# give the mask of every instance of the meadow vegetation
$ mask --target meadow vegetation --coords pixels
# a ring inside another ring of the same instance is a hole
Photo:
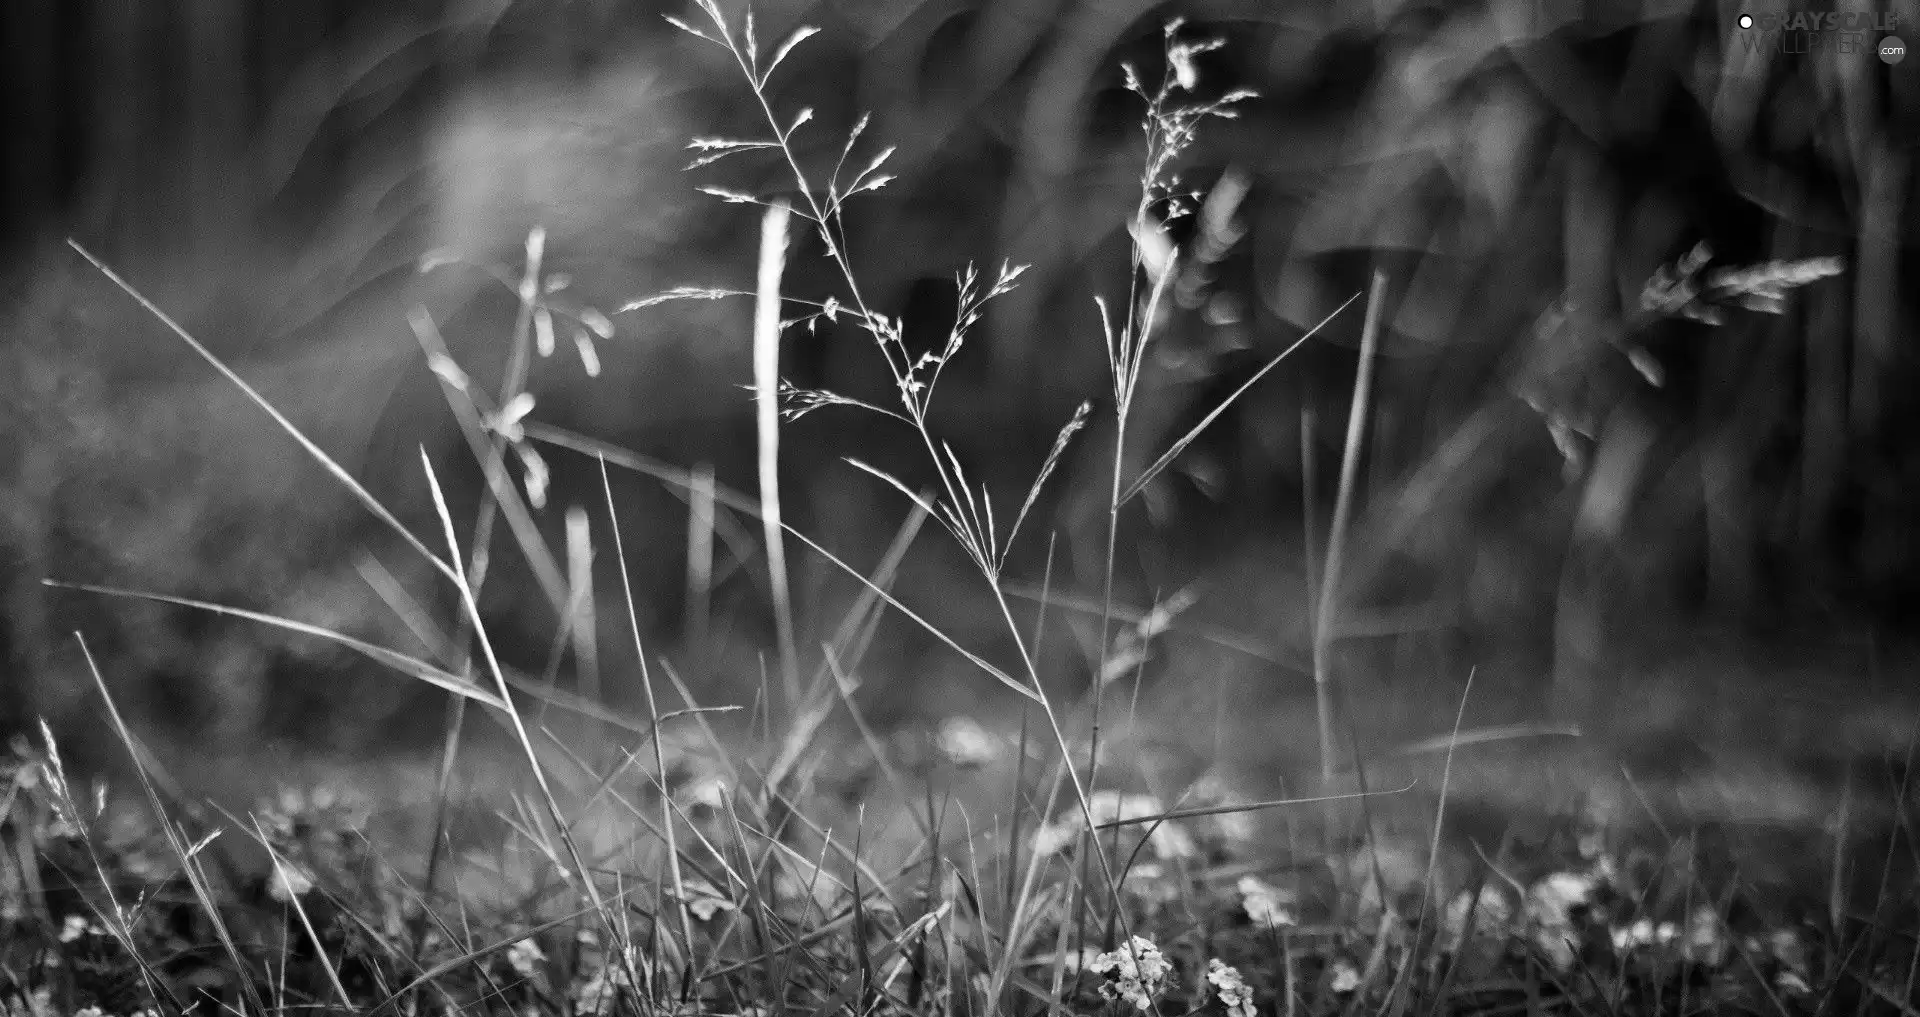
[[[891,184],[893,150],[859,117],[838,134],[774,86],[815,28],[766,37],[752,15],[699,0],[672,24],[735,71],[752,127],[691,140],[691,171],[719,211],[759,216],[754,286],[683,286],[604,311],[571,301],[536,228],[511,268],[488,267],[515,305],[503,364],[467,364],[424,306],[406,322],[453,421],[473,497],[458,495],[444,445],[417,443],[428,526],[416,527],[250,381],[77,242],[74,250],[228,384],[256,427],[279,429],[412,563],[363,560],[356,571],[393,644],[359,624],[47,576],[60,595],[205,613],[350,655],[421,692],[435,734],[425,751],[288,764],[272,778],[226,776],[242,746],[159,751],[76,632],[101,720],[90,755],[118,767],[69,766],[71,734],[44,722],[13,741],[0,768],[0,1006],[7,1016],[294,1012],[735,1015],[1005,1014],[1912,1013],[1920,1003],[1912,791],[1913,703],[1897,690],[1834,687],[1830,701],[1792,705],[1830,671],[1748,664],[1713,642],[1626,669],[1609,645],[1638,586],[1661,587],[1661,564],[1617,547],[1651,525],[1622,506],[1645,475],[1728,466],[1751,434],[1702,428],[1664,445],[1667,329],[1781,318],[1854,266],[1831,255],[1759,244],[1727,254],[1692,236],[1619,256],[1570,212],[1567,283],[1530,316],[1497,384],[1509,398],[1472,407],[1392,478],[1392,440],[1412,448],[1405,351],[1448,282],[1382,259],[1337,301],[1295,288],[1298,327],[1279,348],[1205,355],[1205,323],[1233,322],[1217,277],[1244,236],[1242,177],[1192,178],[1190,154],[1257,97],[1209,77],[1223,40],[1174,18],[1120,75],[1141,125],[1118,296],[1087,295],[1096,347],[1108,387],[987,468],[958,451],[942,381],[977,354],[975,329],[1028,281],[1022,264],[957,268],[951,319],[931,336],[867,296],[852,218]],[[528,378],[563,361],[593,382],[625,317],[711,301],[751,305],[750,488],[552,422]],[[1272,385],[1336,333],[1351,344],[1326,463],[1307,411],[1292,426],[1305,500],[1285,569],[1256,541],[1210,558],[1186,515],[1219,429],[1260,419]],[[1559,480],[1571,563],[1550,594],[1549,674],[1424,634],[1423,599],[1483,613],[1533,590],[1524,546],[1469,555],[1464,580],[1431,569],[1475,513]],[[860,418],[874,448],[830,461],[898,525],[870,556],[800,523],[846,523],[790,504],[794,429],[831,414]],[[652,544],[629,548],[622,494],[637,476],[677,499],[684,645],[663,652],[645,618]],[[819,333],[855,336],[883,380],[857,389],[785,374],[782,346]],[[1657,477],[1649,483],[1727,555],[1723,493]],[[554,620],[531,667],[490,608],[504,583]],[[1600,290],[1638,270],[1615,340],[1581,344]],[[907,680],[922,708],[875,718],[872,687]],[[714,604],[728,573],[751,574],[752,601]],[[725,633],[729,611],[766,617],[751,638]],[[1411,591],[1362,611],[1360,595],[1397,582]],[[1750,583],[1715,572],[1712,596],[1740,598]],[[1528,214],[1490,198],[1476,215]],[[942,662],[902,678],[900,659]],[[1211,574],[1166,581],[1200,559]],[[420,272],[459,268],[437,251]]]

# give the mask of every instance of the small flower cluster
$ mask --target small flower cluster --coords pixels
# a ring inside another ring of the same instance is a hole
[[[1153,1012],[1156,1000],[1170,987],[1174,973],[1173,965],[1157,945],[1145,937],[1134,935],[1118,949],[1099,953],[1083,959],[1085,971],[1105,978],[1099,989],[1103,998],[1120,1003],[1142,1013]],[[1217,958],[1209,958],[1204,980],[1229,1017],[1255,1017],[1254,991],[1238,969]]]
[[[1088,966],[1089,971],[1106,977],[1108,981],[1100,987],[1102,995],[1111,1000],[1123,1001],[1141,1012],[1151,1011],[1154,999],[1165,989],[1172,966],[1157,946],[1143,937],[1133,936],[1122,949],[1101,953]]]
[[[1227,965],[1217,958],[1209,959],[1206,979],[1213,987],[1218,998],[1230,1017],[1255,1017],[1256,1011],[1252,991],[1236,968]]]

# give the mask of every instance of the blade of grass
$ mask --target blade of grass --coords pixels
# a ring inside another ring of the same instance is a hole
[[[1315,613],[1313,665],[1316,688],[1316,714],[1320,743],[1322,790],[1330,793],[1335,778],[1334,727],[1331,676],[1331,638],[1345,560],[1345,550],[1365,429],[1385,296],[1386,274],[1375,271],[1370,290],[1339,483],[1327,551],[1327,558]],[[1323,837],[1331,838],[1335,819],[1330,808]]]
[[[1297,340],[1272,358],[1240,386],[1221,401],[1197,424],[1177,440],[1137,478],[1124,489],[1119,500],[1123,505],[1133,499],[1244,393],[1281,362],[1302,346],[1360,297],[1356,294],[1316,324]],[[1370,366],[1371,358],[1363,352],[1363,357]]]
[[[708,643],[711,620],[711,594],[713,582],[714,514],[714,473],[710,463],[694,467],[689,490],[691,496],[687,540],[687,590],[683,639],[692,652],[702,652]]]
[[[604,458],[599,467],[626,607],[628,624],[639,664],[642,688],[652,729],[650,733],[657,776],[662,789],[662,817],[661,834],[667,855],[679,926],[682,937],[682,951],[690,967],[696,963],[693,957],[694,942],[683,875],[679,863],[679,854],[666,785],[664,751],[659,734],[660,713],[639,625],[619,521]]]
[[[790,708],[799,705],[801,690],[793,614],[782,530],[779,478],[779,434],[780,288],[786,257],[791,210],[784,201],[774,201],[766,210],[762,222],[753,342],[760,505],[784,686]]]
[[[576,688],[587,701],[602,700],[597,639],[598,626],[592,569],[593,553],[588,515],[583,508],[569,507],[565,517],[569,583],[572,593],[572,606],[568,613],[573,620],[571,627],[574,656],[579,675]],[[589,744],[598,745],[603,734],[595,722],[587,729],[586,738]]]
[[[367,509],[439,571],[450,579],[455,575],[452,566],[433,553],[382,504],[330,456],[302,432],[261,394],[164,312],[76,241],[69,239],[68,245],[209,364],[260,408]]]
[[[567,822],[521,716],[512,701],[509,686],[483,622],[459,555],[457,539],[444,494],[426,450],[422,447],[420,451],[421,462],[449,551],[465,610],[471,616],[484,658],[497,686],[499,699],[512,726],[513,733],[542,795],[544,806],[567,852],[570,869],[569,882],[577,881],[579,889],[599,911],[609,937],[618,947],[618,926],[604,906],[602,897],[568,828]]]
[[[251,817],[252,837],[266,850],[273,868],[274,876],[290,891],[286,894],[287,902],[298,918],[331,988],[343,1007],[350,1012],[355,1008],[355,1003],[342,982],[336,964],[329,955],[301,899],[302,894],[291,892],[293,885],[286,862],[266,837],[256,817]]]
[[[495,708],[502,708],[504,704],[500,698],[455,675],[417,658],[322,627],[282,617],[230,606],[187,598],[112,587],[45,579],[42,585],[108,596],[162,603],[245,619],[299,634],[324,639],[360,653],[401,673]]]
[[[1433,881],[1438,865],[1455,747],[1458,742],[1473,682],[1477,672],[1476,668],[1469,671],[1466,683],[1462,690],[1450,741],[1443,766],[1437,807],[1430,837],[1428,862],[1422,885],[1423,891],[1420,908],[1415,921],[1411,943],[1419,945],[1430,903],[1436,892]],[[1407,962],[1398,970],[1391,993],[1394,1013],[1402,1014],[1409,1003],[1408,994],[1411,990],[1406,981],[1413,971],[1413,965]]]

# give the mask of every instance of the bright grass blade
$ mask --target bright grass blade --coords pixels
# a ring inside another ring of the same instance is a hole
[[[480,615],[480,611],[460,558],[457,538],[442,487],[426,450],[421,447],[420,458],[432,499],[454,567],[463,605],[473,624],[473,633],[478,639],[488,668],[495,680],[503,712],[510,721],[513,733],[542,794],[549,818],[559,833],[568,855],[568,882],[575,882],[599,911],[609,937],[618,945],[618,926],[604,906],[597,886],[574,840],[568,832],[568,825],[522,719],[510,696],[508,683]]]
[[[1130,501],[1143,490],[1208,427],[1244,393],[1263,378],[1267,373],[1317,335],[1319,331],[1340,314],[1360,296],[1356,293],[1285,349],[1278,353],[1221,402],[1198,423],[1178,440],[1123,491],[1118,503],[1124,504]]]
[[[1376,271],[1373,277],[1362,333],[1362,345],[1351,403],[1345,447],[1318,600],[1315,605],[1313,635],[1313,658],[1321,758],[1322,791],[1330,790],[1336,769],[1332,731],[1334,722],[1331,684],[1331,650],[1333,626],[1339,608],[1345,563],[1346,539],[1350,525],[1362,443],[1368,416],[1372,377],[1384,308],[1386,274]]]
[[[643,644],[618,515],[605,460],[601,459],[598,463],[622,587],[628,623],[640,669],[641,683],[652,729],[650,734],[657,780],[664,788],[667,774],[664,752],[659,732],[660,712],[648,662],[648,655]],[[668,858],[673,892],[680,905],[677,909],[683,947],[688,952],[690,965],[693,940],[683,875],[679,863],[679,851],[667,795],[663,794],[661,835]]]
[[[691,476],[687,543],[685,628],[684,643],[697,650],[707,645],[711,621],[711,595],[714,581],[713,562],[715,527],[715,480],[711,464],[702,464],[695,467]]]
[[[1110,830],[1158,823],[1173,820],[1255,812],[1300,805],[1333,803],[1410,793],[1420,783],[1416,780],[1394,790],[1358,792],[1333,795],[1271,800],[1169,810],[1153,814],[1107,821],[1094,825],[1096,830]]]
[[[315,625],[277,616],[216,603],[141,591],[47,579],[42,582],[47,586],[108,596],[157,602],[250,620],[302,635],[317,637],[353,650],[404,674],[497,709],[503,709],[506,705],[499,697],[462,678],[417,658]]]
[[[450,578],[454,576],[453,567],[433,553],[382,504],[329,455],[303,433],[268,400],[163,311],[77,242],[69,239],[68,244],[111,282],[124,292],[264,411],[371,513],[418,552],[440,572]]]
[[[567,553],[572,603],[569,615],[573,620],[570,628],[576,665],[579,671],[578,691],[588,701],[601,701],[601,680],[597,639],[598,624],[594,590],[592,563],[594,557],[588,515],[583,508],[574,505],[565,515]],[[596,744],[600,735],[596,725],[588,734],[589,744]]]
[[[761,517],[773,602],[783,681],[789,706],[798,705],[801,694],[792,604],[782,531],[779,477],[779,429],[780,289],[787,251],[790,210],[784,201],[772,203],[763,217],[753,342]],[[749,8],[748,33],[751,38],[752,14]]]
[[[287,903],[296,915],[326,975],[330,987],[344,1009],[350,1012],[355,1008],[355,1003],[342,982],[335,962],[329,955],[301,899],[301,894],[288,892]],[[276,878],[290,888],[292,881],[288,863],[272,846],[261,827],[257,817],[251,817],[251,835],[267,853]]]
[[[891,475],[858,459],[845,456],[844,460],[850,465],[879,479],[891,486],[912,502],[919,511],[943,519],[943,525],[952,526],[952,522],[925,497],[912,491],[903,483]],[[958,539],[965,539],[957,532],[953,535]]]

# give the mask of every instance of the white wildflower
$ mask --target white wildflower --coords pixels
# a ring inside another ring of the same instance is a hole
[[[936,746],[939,753],[949,764],[962,769],[975,769],[993,762],[1001,754],[998,740],[970,716],[956,715],[942,720],[936,735]]]
[[[97,1006],[87,1006],[79,1009],[75,1011],[73,1017],[105,1017],[104,1011]]]
[[[510,968],[523,979],[532,979],[536,977],[539,965],[548,959],[535,940],[528,938],[517,941],[507,950],[506,957]]]
[[[65,919],[58,937],[61,943],[73,943],[84,937],[104,935],[104,930],[95,922],[80,914],[70,914]]]
[[[1292,890],[1272,885],[1254,876],[1244,876],[1237,883],[1237,890],[1241,897],[1242,908],[1250,919],[1257,925],[1265,927],[1291,926],[1298,923],[1292,909],[1297,902],[1297,896]]]
[[[1206,979],[1213,986],[1220,1001],[1231,1017],[1255,1017],[1256,1010],[1251,989],[1246,983],[1236,968],[1227,965],[1217,958],[1209,959]]]
[[[1595,888],[1591,877],[1571,872],[1556,872],[1544,878],[1534,885],[1529,894],[1528,907],[1529,917],[1542,925],[1570,925],[1574,909],[1589,903]]]
[[[1343,995],[1354,992],[1361,986],[1360,973],[1354,964],[1345,958],[1337,958],[1333,964],[1333,976],[1329,987],[1332,992]]]
[[[1101,987],[1102,995],[1111,1000],[1121,1000],[1144,1012],[1153,1009],[1153,1000],[1164,988],[1171,966],[1157,946],[1140,936],[1133,936],[1123,949],[1100,954],[1088,968],[1095,973],[1106,975],[1109,981]]]
[[[1032,849],[1034,853],[1044,856],[1049,856],[1060,853],[1072,845],[1078,836],[1082,827],[1070,821],[1042,823],[1037,830],[1033,838]]]
[[[1806,946],[1798,932],[1789,928],[1783,928],[1775,931],[1769,939],[1769,951],[1776,960],[1792,972],[1804,975],[1810,969]]]
[[[1513,908],[1507,896],[1495,886],[1483,886],[1476,896],[1472,891],[1462,891],[1449,902],[1442,919],[1443,941],[1447,949],[1457,949],[1468,936],[1468,920],[1471,913],[1473,936],[1484,937],[1496,935],[1513,921]]]
[[[1581,936],[1574,926],[1574,911],[1590,902],[1595,883],[1589,876],[1571,872],[1556,872],[1537,882],[1529,892],[1526,908],[1534,944],[1559,972],[1571,970],[1577,958],[1575,946]]]
[[[1656,942],[1656,928],[1650,919],[1642,918],[1627,926],[1616,927],[1612,933],[1615,949],[1623,953],[1633,949],[1651,946]]]

